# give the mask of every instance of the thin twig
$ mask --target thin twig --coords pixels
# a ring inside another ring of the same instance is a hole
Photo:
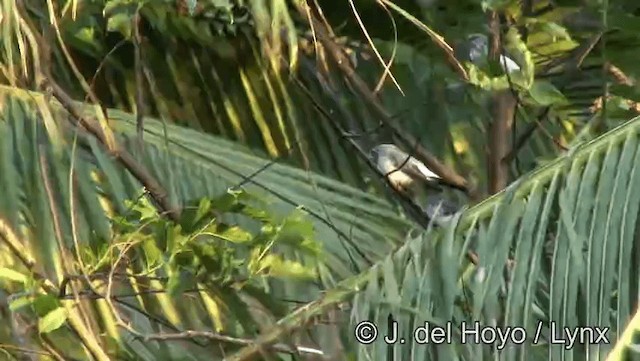
[[[445,54],[447,61],[453,70],[459,74],[462,79],[468,82],[469,77],[464,67],[456,57],[453,48],[447,43],[443,37],[432,30],[419,20],[403,11],[400,7],[389,0],[379,0],[376,2],[387,6],[399,13],[401,13],[404,17],[426,33],[440,49],[442,49]]]
[[[95,91],[95,83],[98,76],[106,64],[107,60],[115,51],[126,43],[126,39],[122,39],[116,44],[112,48],[102,59],[95,71],[89,83],[89,86],[93,93]],[[89,98],[89,94],[88,92],[84,99],[84,102],[88,102]]]
[[[575,49],[566,57],[562,57],[553,60],[540,69],[540,73],[544,75],[547,74],[556,67],[564,63],[566,68],[571,69],[580,69],[584,60],[587,56],[594,48],[597,43],[601,40],[603,33],[601,32],[596,34],[587,40]]]
[[[203,338],[214,341],[219,341],[227,343],[246,346],[254,343],[254,340],[250,339],[239,338],[228,336],[213,332],[207,331],[200,331],[188,330],[178,333],[171,333],[151,334],[143,337],[144,341],[147,342],[153,340],[160,341],[181,340],[197,338]],[[302,346],[294,346],[294,348],[284,344],[275,344],[270,346],[271,350],[292,354],[303,353],[320,355],[324,355],[323,351],[318,349]]]
[[[136,107],[135,111],[136,115],[136,126],[139,150],[142,156],[144,149],[143,135],[144,131],[144,112],[145,101],[144,88],[144,77],[142,65],[142,53],[141,55],[142,39],[140,33],[140,9],[137,9],[133,19],[133,40],[135,57],[134,62],[135,66],[135,80],[136,92],[135,97]]]
[[[104,295],[102,295],[92,290],[78,291],[78,296],[64,295],[58,296],[59,299],[92,299],[90,300],[104,299],[108,296]],[[147,295],[167,293],[170,291],[167,289],[151,289],[143,291],[124,294],[110,295],[109,297],[113,299],[128,298],[140,296]],[[183,294],[199,292],[208,291],[207,289],[201,288],[194,288],[181,291]]]
[[[515,142],[510,152],[503,159],[504,163],[509,163],[516,158],[519,152],[524,146],[528,140],[534,133],[537,128],[542,125],[541,121],[546,118],[550,110],[550,106],[547,106],[536,120],[528,125],[527,129],[518,138]]]
[[[31,349],[29,349],[8,344],[0,344],[0,349],[7,350],[9,350],[26,354],[31,354],[47,356],[53,357],[52,353],[48,352]]]
[[[64,238],[62,232],[62,227],[56,199],[54,195],[50,177],[49,165],[47,160],[45,147],[41,144],[39,147],[39,165],[42,178],[48,203],[54,230],[54,234],[61,258],[61,266],[64,273],[71,273],[74,267],[73,262],[73,258],[68,249],[64,243]],[[92,319],[90,313],[86,308],[86,304],[79,303],[79,314],[84,322],[88,327],[95,326],[95,319]],[[72,283],[71,288],[75,297],[77,297],[77,289]]]

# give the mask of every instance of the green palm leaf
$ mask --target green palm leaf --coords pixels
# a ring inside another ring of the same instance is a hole
[[[497,345],[461,341],[461,322],[479,322],[482,327],[522,327],[529,337],[524,345],[506,345],[499,357],[511,360],[538,359],[583,359],[605,354],[612,349],[612,344],[551,344],[552,324],[558,338],[568,339],[560,332],[565,327],[572,331],[581,326],[608,328],[607,337],[613,344],[627,325],[637,301],[638,280],[636,246],[640,195],[639,142],[640,118],[636,118],[591,142],[579,146],[563,157],[521,179],[505,191],[470,209],[445,229],[430,231],[410,241],[366,272],[342,282],[322,298],[282,319],[272,332],[261,337],[257,345],[246,348],[228,359],[241,360],[255,353],[260,345],[275,341],[284,333],[297,329],[304,321],[317,316],[338,303],[348,302],[352,304],[350,331],[345,333],[344,342],[358,359],[388,359],[392,353],[396,359],[424,360],[441,359],[492,359],[498,356]],[[439,346],[418,344],[412,340],[413,332],[427,320],[432,327],[452,324],[452,343]],[[360,321],[370,321],[378,326],[378,339],[371,344],[360,344],[354,338],[353,330]],[[390,313],[398,323],[399,337],[406,339],[404,344],[386,345],[381,338],[388,333],[387,323]],[[477,253],[479,264],[471,264],[464,256],[470,248]]]
[[[43,95],[3,86],[3,108],[0,129],[4,139],[0,153],[4,190],[0,196],[0,215],[10,228],[18,230],[27,254],[33,255],[38,271],[51,278],[57,286],[69,272],[68,266],[80,261],[73,253],[75,242],[89,253],[80,255],[85,262],[95,263],[114,237],[111,220],[115,214],[125,214],[129,209],[125,201],[141,197],[142,185],[109,156],[95,140],[80,133],[78,146],[73,145],[75,132],[65,121],[64,111],[55,102],[50,113],[42,105]],[[164,184],[173,199],[182,204],[207,196],[212,197],[221,195],[230,187],[239,186],[267,201],[269,212],[285,215],[300,207],[312,221],[315,239],[320,240],[325,256],[311,266],[318,270],[322,286],[297,282],[273,283],[276,298],[297,300],[303,294],[311,296],[345,278],[360,272],[398,246],[411,224],[401,218],[387,202],[375,196],[327,178],[272,161],[265,156],[232,142],[200,133],[196,131],[147,119],[145,125],[143,164]],[[193,321],[197,310],[205,312],[203,301],[183,303],[159,294],[137,305],[160,310],[163,322],[188,329],[207,326],[209,322]],[[118,139],[133,152],[137,151],[135,117],[112,109],[108,116]],[[219,307],[236,307],[232,314],[239,318],[242,312],[237,294],[217,294]],[[145,354],[161,352],[163,347],[138,348],[134,339],[125,343],[128,354],[149,359]],[[154,333],[154,324],[142,319],[133,323],[139,331]],[[104,310],[92,315],[108,325],[114,321],[110,313]],[[231,220],[244,228],[255,229],[255,224],[241,216]],[[299,262],[308,263],[308,259],[302,254],[291,254]],[[69,186],[70,169],[73,162],[74,189]],[[273,304],[268,306],[277,318],[283,315]],[[269,297],[254,293],[267,307]],[[95,108],[79,104],[88,115]],[[42,173],[43,158],[48,166],[48,173]],[[119,331],[109,337],[123,340]],[[56,190],[47,198],[46,187]],[[76,201],[70,206],[71,190]],[[16,259],[9,257],[7,265],[13,264]],[[52,218],[50,207],[54,208],[56,219]],[[63,235],[58,244],[58,233]]]

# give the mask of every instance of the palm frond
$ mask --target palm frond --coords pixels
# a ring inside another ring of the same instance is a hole
[[[388,357],[416,360],[493,358],[499,353],[508,359],[558,359],[562,357],[582,358],[606,354],[613,346],[605,343],[572,345],[552,344],[552,331],[556,331],[555,339],[567,339],[562,329],[576,330],[580,326],[607,330],[607,339],[613,344],[622,332],[637,306],[638,281],[636,244],[640,195],[639,142],[640,118],[636,118],[592,141],[572,149],[570,153],[528,175],[501,193],[470,209],[445,229],[429,231],[410,241],[366,272],[344,281],[320,299],[287,316],[268,334],[260,338],[255,346],[247,347],[229,359],[240,360],[255,354],[259,347],[279,339],[282,334],[295,330],[305,322],[344,302],[351,302],[351,331],[363,320],[377,325],[378,337],[372,344],[358,343],[350,332],[342,341],[361,359],[384,359]],[[472,329],[476,320],[480,328],[506,329],[520,327],[527,337],[525,344],[507,344],[504,349],[497,350],[497,344],[476,343],[462,340],[461,323]],[[425,345],[414,342],[414,331],[427,322],[433,327],[451,327],[451,343]],[[398,335],[406,341],[388,346],[381,338],[388,333],[389,316],[398,323]],[[469,263],[464,255],[470,250],[477,252],[478,264]]]

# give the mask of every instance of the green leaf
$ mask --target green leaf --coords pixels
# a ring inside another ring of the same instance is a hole
[[[210,211],[211,207],[211,200],[208,198],[202,198],[198,206],[197,212],[194,221],[194,223],[200,222],[199,221]]]
[[[60,301],[56,296],[48,294],[38,295],[33,301],[34,308],[37,315],[43,316],[60,307],[61,307]]]
[[[517,2],[514,0],[482,0],[481,5],[484,10],[486,10],[490,9],[496,11],[503,10]]]
[[[193,273],[183,268],[178,271],[173,272],[168,281],[167,286],[168,294],[173,297],[178,296],[186,290],[194,287],[195,283],[194,281],[195,277]]]
[[[539,19],[535,18],[527,18],[525,21],[526,25],[533,31],[538,31],[543,33],[548,36],[550,36],[553,41],[559,40],[571,40],[571,36],[566,28],[554,22]]]
[[[22,283],[24,284],[27,281],[28,277],[19,272],[13,270],[9,268],[3,267],[1,268],[0,269],[0,279],[5,279],[11,281]]]
[[[213,5],[217,8],[228,11],[231,11],[233,7],[233,2],[232,4],[231,0],[211,0]]]
[[[514,27],[509,29],[505,36],[505,48],[509,54],[513,56],[516,63],[520,65],[521,69],[520,72],[513,73],[512,82],[522,86],[526,89],[528,89],[534,81],[535,65],[533,61],[532,54],[523,40],[517,29]]]
[[[26,295],[28,296],[24,296],[12,299],[10,303],[9,304],[9,309],[13,312],[14,312],[22,308],[32,304],[35,298],[31,295]]]
[[[306,216],[306,213],[299,209],[298,209],[284,220],[277,233],[276,243],[282,243],[298,247],[314,254],[319,254],[321,249],[319,243],[313,240],[315,234],[313,225]]]
[[[253,237],[251,233],[237,226],[233,226],[216,235],[219,237],[227,241],[235,243],[246,243],[252,240]]]
[[[129,39],[131,38],[132,28],[131,23],[132,19],[129,14],[120,13],[112,16],[108,19],[107,24],[107,31],[114,32],[120,32],[125,38]]]
[[[128,202],[128,206],[132,208],[132,210],[140,213],[140,221],[152,220],[158,218],[157,210],[150,202],[147,197],[143,197],[138,200],[135,204]]]
[[[316,275],[314,269],[305,266],[298,262],[283,259],[280,255],[270,254],[261,259],[256,264],[255,262],[253,271],[257,274],[267,274],[273,277],[286,277],[302,279],[313,279]]]
[[[114,32],[116,31],[121,33],[126,39],[131,39],[132,35],[133,18],[137,7],[141,6],[146,1],[140,1],[134,2],[117,0],[108,3],[104,9],[104,13],[107,20],[107,31]]]
[[[209,221],[209,219],[204,219],[205,216],[210,213],[212,200],[206,197],[200,199],[197,203],[194,201],[186,203],[184,207],[180,218],[179,223],[182,227],[184,231],[189,232],[189,233],[194,231],[198,228],[204,225],[199,223],[205,223]]]
[[[146,267],[152,268],[158,265],[162,262],[163,258],[162,252],[157,246],[154,239],[149,237],[144,240],[142,244],[142,248],[143,248],[146,261]]]
[[[557,104],[563,104],[567,102],[567,101],[563,94],[549,82],[547,81],[536,80],[533,85],[529,91],[530,95],[535,102],[540,105],[545,106]]]
[[[67,311],[64,307],[60,307],[50,312],[38,321],[38,329],[40,333],[48,333],[55,330],[59,328],[64,324],[68,316]]]

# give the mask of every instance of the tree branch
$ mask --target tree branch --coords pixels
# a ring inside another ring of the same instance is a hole
[[[488,168],[488,190],[489,194],[494,194],[505,188],[509,181],[509,165],[504,160],[510,152],[510,146],[509,137],[517,104],[517,99],[512,93],[510,88],[496,93],[492,96],[491,107],[492,119],[489,131],[487,162]],[[501,33],[499,15],[492,10],[489,15],[490,40],[489,57],[490,61],[498,61],[501,52],[500,39]]]

